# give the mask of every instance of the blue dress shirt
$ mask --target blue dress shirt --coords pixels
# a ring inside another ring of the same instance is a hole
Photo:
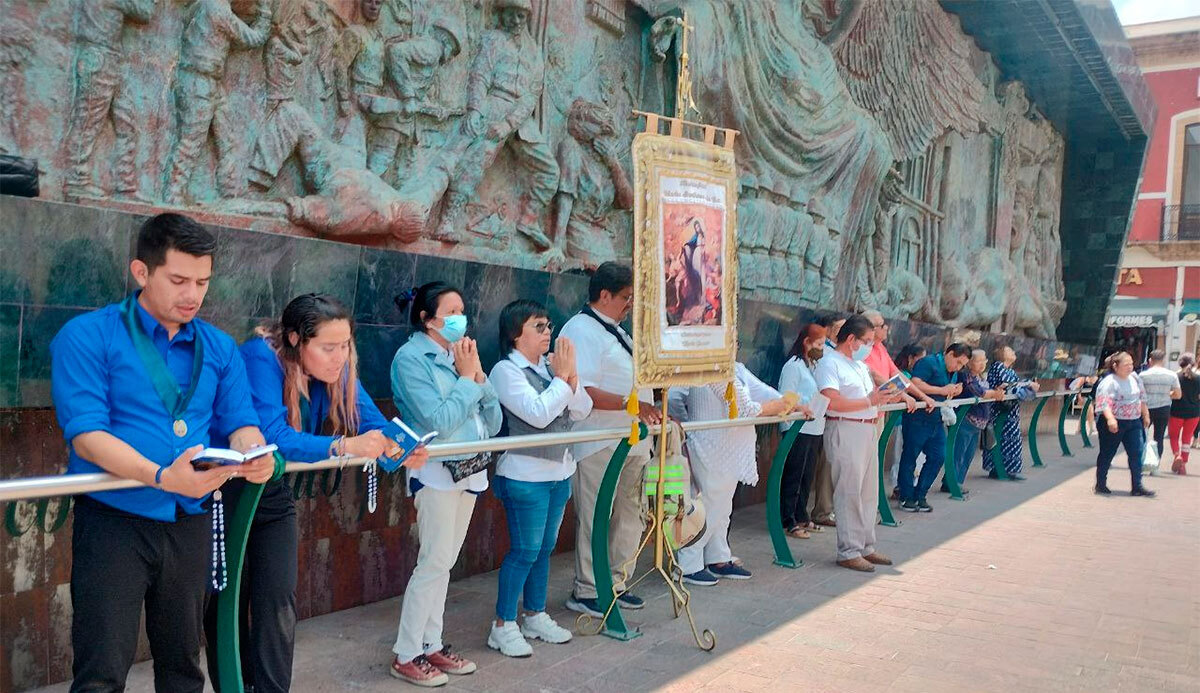
[[[145,457],[162,466],[169,466],[184,450],[195,445],[209,445],[212,434],[225,438],[241,427],[258,425],[258,418],[252,406],[244,363],[231,336],[198,318],[182,326],[174,338],[141,306],[137,305],[138,325],[148,333],[180,388],[189,388],[196,340],[203,340],[203,363],[195,393],[183,415],[188,429],[184,437],[175,436],[172,417],[150,385],[150,374],[139,358],[123,319],[119,302],[74,318],[63,327],[51,342],[52,393],[56,414],[69,448],[68,473],[104,472],[102,468],[78,455],[71,444],[76,435],[103,430],[128,444]],[[175,521],[177,510],[190,515],[204,512],[204,501],[147,487],[89,494],[92,498],[120,510],[159,521]]]
[[[312,462],[327,459],[334,436],[314,434],[321,431],[330,409],[330,400],[326,384],[311,377],[308,382],[309,406],[309,420],[302,423],[305,432],[297,431],[288,423],[286,406],[283,399],[284,370],[275,352],[264,338],[259,337],[246,342],[240,349],[246,368],[251,388],[251,394],[265,440],[278,446],[281,454],[289,461]],[[358,433],[381,429],[388,423],[360,382],[356,381],[357,392],[356,405],[359,417]]]

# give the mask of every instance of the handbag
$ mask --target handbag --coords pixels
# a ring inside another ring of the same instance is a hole
[[[1145,434],[1145,444],[1143,452],[1142,465],[1142,473],[1145,475],[1156,476],[1159,470],[1160,462],[1157,452],[1157,447],[1152,437]]]
[[[489,452],[484,452],[469,458],[458,460],[444,460],[443,463],[451,474],[452,478],[456,483],[474,474],[487,468],[491,463],[493,459],[493,453]]]

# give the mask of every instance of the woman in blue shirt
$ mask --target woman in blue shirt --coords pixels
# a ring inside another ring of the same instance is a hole
[[[357,360],[350,312],[335,299],[327,295],[307,294],[293,299],[285,308],[280,321],[257,329],[256,336],[241,347],[252,398],[266,442],[277,445],[282,456],[289,461],[314,462],[337,456],[377,458],[397,447],[379,431],[387,423],[357,378]],[[281,692],[290,690],[296,613],[295,596],[297,581],[298,530],[292,490],[282,477],[266,482],[251,528],[247,546],[243,593],[250,601],[242,607],[242,648],[243,676],[247,690]],[[214,598],[205,617],[209,643],[216,643],[216,602]],[[215,688],[219,683],[215,647],[208,647],[210,677]],[[411,453],[404,466],[421,466],[428,457],[424,449]],[[225,488],[236,496],[246,484],[233,482]]]
[[[410,309],[410,321],[414,330],[407,343],[398,350],[391,365],[392,398],[403,419],[419,434],[438,431],[438,442],[471,442],[493,437],[501,430],[502,414],[496,391],[486,378],[474,339],[466,337],[467,319],[461,292],[443,282],[433,282],[398,297],[397,304]],[[409,473],[409,490],[414,494],[420,547],[416,566],[406,589],[390,672],[393,676],[426,687],[445,685],[449,674],[463,675],[474,672],[477,665],[453,653],[442,641],[443,617],[450,570],[456,561],[464,541],[477,496],[488,487],[486,467],[491,459],[490,453],[446,457]]]

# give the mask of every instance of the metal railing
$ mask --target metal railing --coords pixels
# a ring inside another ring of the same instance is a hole
[[[141,487],[141,482],[104,473],[87,473],[0,480],[0,502],[90,493]],[[618,440],[629,437],[629,427],[494,438],[479,441],[459,443],[433,443],[428,448],[431,458],[471,455],[486,452],[498,452],[544,446]],[[806,420],[800,413],[785,416],[727,419],[681,423],[684,432],[725,428],[775,424]],[[286,472],[301,472],[350,467],[360,467],[369,462],[368,458],[333,458],[311,463],[288,462]],[[938,403],[939,407],[958,407],[988,401],[977,398],[961,398]],[[1081,392],[1065,390],[1037,393],[1039,399]],[[882,412],[905,410],[904,404],[895,404],[877,408]],[[660,429],[656,426],[650,428],[651,434],[657,434]],[[1004,399],[1017,399],[1012,394]]]
[[[1162,242],[1191,241],[1200,240],[1200,204],[1184,204],[1180,205],[1167,205],[1163,207],[1161,238]]]

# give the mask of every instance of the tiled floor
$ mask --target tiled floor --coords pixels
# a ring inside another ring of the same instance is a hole
[[[1129,497],[1124,489],[1107,498],[1091,494],[1094,450],[1080,451],[1071,459],[1048,457],[1048,468],[1029,470],[1025,484],[970,478],[971,500],[959,503],[938,495],[933,515],[903,515],[900,528],[878,528],[880,549],[896,559],[897,566],[866,576],[833,566],[833,532],[791,544],[807,564],[796,571],[773,566],[761,505],[737,513],[731,543],[755,574],[754,580],[693,589],[698,622],[716,631],[719,645],[713,654],[697,650],[684,620],[673,620],[665,588],[657,584],[638,591],[649,601],[646,610],[628,614],[645,635],[628,643],[591,635],[560,646],[537,643],[532,659],[506,660],[483,644],[494,605],[495,573],[453,583],[447,609],[447,640],[481,665],[478,674],[454,679],[445,691],[498,691],[948,691],[1200,691],[1200,477],[1150,479],[1160,496],[1152,500]],[[417,691],[386,674],[400,601],[395,599],[302,622],[299,627],[293,691]],[[560,606],[570,587],[571,555],[555,557],[552,578],[553,615],[565,624],[574,622]],[[150,667],[144,662],[131,673],[131,691],[150,691]],[[1127,471],[1114,468],[1111,486],[1127,489]]]

